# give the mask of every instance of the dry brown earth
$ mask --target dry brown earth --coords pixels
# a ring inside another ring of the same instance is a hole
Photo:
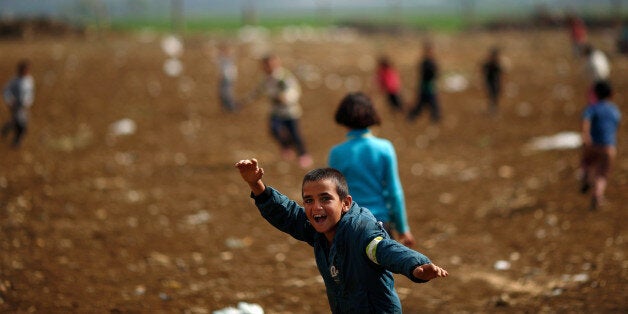
[[[258,214],[232,164],[241,158],[258,157],[266,170],[266,182],[297,199],[303,170],[294,164],[281,161],[266,129],[267,103],[259,100],[236,114],[222,113],[217,102],[216,68],[213,59],[219,37],[210,35],[185,38],[182,76],[168,77],[161,68],[167,57],[160,48],[160,39],[146,35],[114,35],[90,39],[52,38],[0,41],[0,82],[8,81],[19,58],[30,57],[38,89],[29,132],[21,150],[11,150],[6,140],[0,143],[0,311],[50,313],[206,313],[242,302],[259,303],[267,313],[324,313],[329,311],[324,291],[310,248],[271,228]],[[411,228],[419,243],[416,248],[450,271],[451,277],[419,286],[400,276],[396,284],[406,313],[547,312],[626,312],[628,270],[626,225],[628,194],[628,127],[620,129],[619,152],[607,193],[609,203],[597,212],[588,211],[588,197],[579,194],[576,176],[580,150],[527,151],[524,146],[534,137],[578,130],[585,90],[581,61],[572,55],[566,31],[432,34],[443,75],[440,82],[444,119],[440,125],[430,125],[425,116],[412,124],[387,110],[380,95],[373,93],[386,122],[375,132],[395,142]],[[240,74],[237,89],[241,95],[261,77],[255,55],[271,47],[302,80],[304,115],[301,126],[316,166],[324,166],[329,147],[344,139],[344,130],[332,123],[333,110],[347,88],[364,88],[371,80],[373,59],[382,51],[391,55],[401,71],[407,102],[414,98],[415,67],[424,35],[390,37],[329,34],[294,42],[276,36],[265,42],[236,44]],[[502,46],[507,66],[506,89],[499,117],[484,114],[485,102],[478,68],[490,45]],[[628,59],[613,53],[613,32],[592,33],[593,42],[609,53],[613,66],[612,79],[618,92],[615,99],[626,115]],[[133,135],[111,136],[110,125],[123,118],[132,119],[138,128]],[[446,82],[457,74],[469,81],[468,89],[457,92],[446,91]],[[508,261],[510,269],[496,270],[497,261]],[[9,116],[3,107],[0,118]]]

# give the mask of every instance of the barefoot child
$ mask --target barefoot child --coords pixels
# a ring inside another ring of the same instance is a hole
[[[261,180],[264,173],[263,169],[258,167],[257,159],[241,160],[235,165],[239,170],[243,180],[247,182],[252,192],[251,196],[264,218],[275,227],[299,240],[306,242],[313,247],[318,269],[325,283],[328,300],[332,313],[401,313],[401,302],[394,289],[394,279],[392,273],[403,274],[412,281],[422,283],[438,277],[447,277],[447,271],[431,263],[427,257],[406,247],[390,238],[381,225],[367,209],[359,207],[352,199],[348,192],[347,184],[342,174],[333,168],[314,169],[305,175],[302,185],[303,207],[271,187],[267,187]]]

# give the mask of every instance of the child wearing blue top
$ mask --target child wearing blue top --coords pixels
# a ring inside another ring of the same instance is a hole
[[[399,298],[394,289],[394,279],[392,273],[402,274],[415,282],[426,282],[435,278],[448,276],[448,272],[442,268],[432,264],[426,256],[410,249],[391,239],[369,211],[352,201],[344,176],[338,171],[332,168],[314,169],[304,176],[302,187],[303,207],[271,187],[267,187],[261,180],[264,173],[263,169],[259,167],[256,159],[240,160],[236,165],[244,181],[248,183],[255,203],[264,218],[276,228],[313,247],[318,269],[325,283],[328,299],[332,313],[401,313],[401,306]]]
[[[407,222],[405,206],[404,193],[398,173],[397,159],[394,147],[389,140],[375,137],[368,128],[380,124],[381,120],[369,97],[361,92],[347,94],[340,103],[335,115],[335,119],[337,123],[349,129],[346,141],[333,147],[330,151],[328,160],[329,166],[340,171],[347,180],[353,199],[362,206],[370,210],[377,220],[383,222],[385,228],[391,235],[393,230],[397,232],[399,241],[403,244],[409,246],[414,245],[415,241]]]
[[[590,209],[595,210],[604,200],[604,194],[610,169],[616,156],[616,136],[621,117],[621,114],[616,105],[611,102],[612,90],[611,85],[605,81],[601,81],[594,84],[594,92],[599,102],[587,107],[583,113],[582,126],[582,138],[584,147],[582,160],[583,174],[583,179],[581,188],[581,192],[585,193],[593,186],[591,204]]]

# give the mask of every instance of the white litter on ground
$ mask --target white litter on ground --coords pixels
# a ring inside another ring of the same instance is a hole
[[[183,44],[180,39],[175,36],[171,35],[164,37],[161,42],[161,47],[164,52],[168,55],[172,57],[177,57],[181,55],[183,51]]]
[[[136,123],[132,120],[128,118],[124,118],[124,119],[119,120],[111,124],[109,128],[111,134],[117,136],[134,134],[137,128]]]
[[[503,260],[499,260],[494,263],[494,268],[497,270],[509,270],[511,267],[511,263],[507,261]]]
[[[256,304],[249,303],[243,302],[238,302],[237,308],[233,307],[229,307],[214,311],[213,310],[213,314],[263,314],[264,311],[260,305]]]
[[[181,61],[179,59],[175,58],[169,58],[164,62],[163,69],[166,74],[172,77],[176,77],[180,75],[182,73],[183,69],[183,65]]]
[[[547,150],[570,149],[579,148],[582,144],[581,136],[579,133],[566,131],[567,132],[561,132],[551,136],[545,136],[533,138],[527,145],[526,143],[526,148],[532,150]]]
[[[192,225],[199,225],[204,224],[211,220],[211,215],[208,211],[204,210],[201,210],[196,213],[184,217],[184,220],[187,224]]]
[[[445,90],[449,92],[459,92],[463,91],[467,89],[469,85],[469,82],[463,75],[459,74],[453,74],[447,77],[446,77],[444,82],[445,86]]]

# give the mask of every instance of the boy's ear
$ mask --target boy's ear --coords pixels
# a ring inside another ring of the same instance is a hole
[[[347,210],[351,207],[352,201],[352,197],[349,195],[347,195],[343,200],[343,211],[349,211]]]

